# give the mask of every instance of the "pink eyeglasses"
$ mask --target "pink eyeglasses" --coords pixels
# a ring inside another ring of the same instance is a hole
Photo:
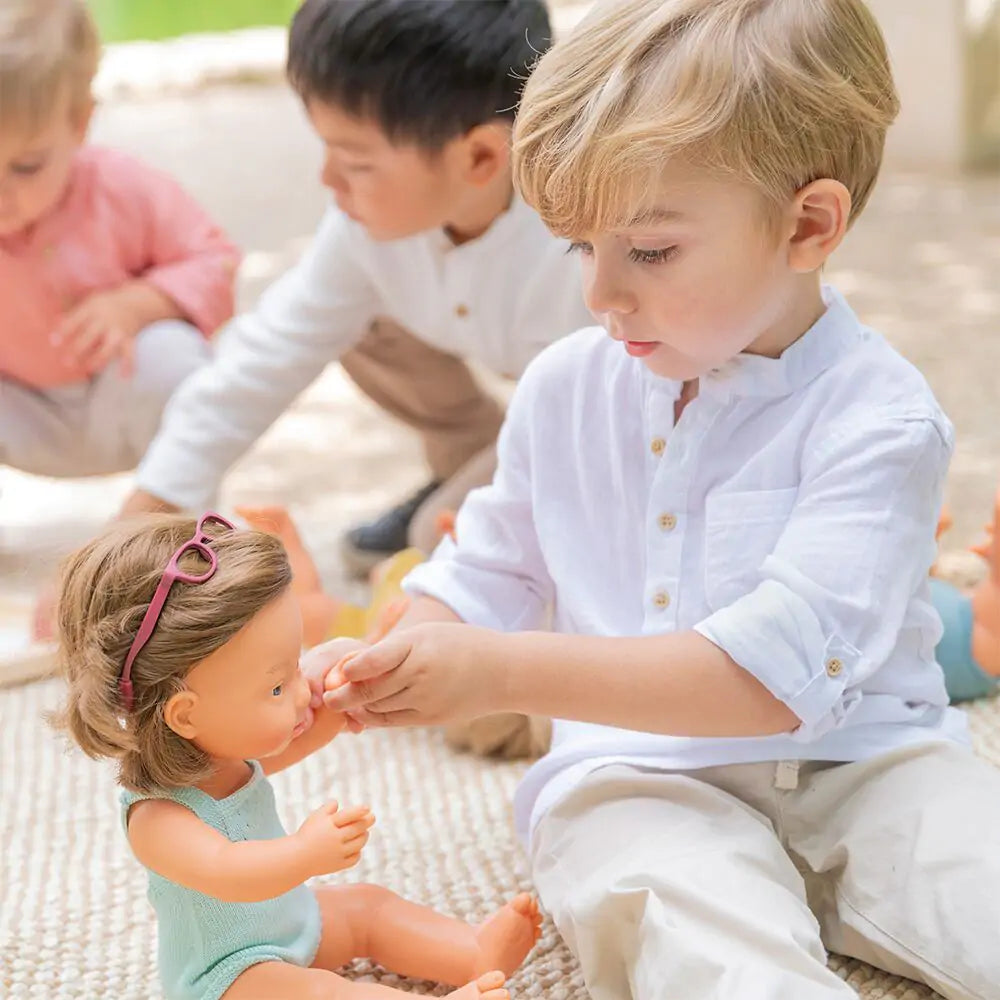
[[[217,570],[217,555],[208,545],[214,538],[205,532],[205,526],[211,522],[229,530],[236,530],[234,525],[218,514],[207,512],[199,519],[194,536],[175,551],[163,573],[127,655],[118,683],[119,696],[126,713],[132,712],[134,698],[131,671],[133,663],[153,634],[172,586],[177,582],[195,585],[208,581]],[[179,561],[187,552],[197,552],[208,564],[207,570],[200,574],[186,573],[179,568]]]

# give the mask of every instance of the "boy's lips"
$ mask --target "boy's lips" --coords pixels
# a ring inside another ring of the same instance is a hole
[[[651,354],[660,346],[660,342],[654,341],[649,342],[641,341],[623,340],[626,351],[632,356],[637,357],[645,357]]]

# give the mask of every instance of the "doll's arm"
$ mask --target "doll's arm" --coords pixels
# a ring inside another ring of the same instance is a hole
[[[313,876],[342,870],[356,864],[374,820],[366,806],[339,810],[334,802],[313,813],[295,834],[268,840],[232,842],[179,803],[162,800],[145,800],[132,807],[128,821],[128,840],[137,859],[148,869],[173,882],[225,902],[257,902],[286,893]]]
[[[268,775],[276,773],[298,762],[329,743],[347,726],[346,715],[323,706],[314,709],[314,719],[312,725],[290,743],[287,748],[275,756],[264,758],[260,761],[263,771]]]

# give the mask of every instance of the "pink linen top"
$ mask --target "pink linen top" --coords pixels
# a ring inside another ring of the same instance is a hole
[[[235,275],[241,258],[238,249],[175,180],[119,151],[85,146],[77,155],[66,192],[55,209],[25,231],[10,237],[0,237],[0,378],[10,378],[41,390],[87,379],[88,371],[67,361],[64,351],[52,345],[50,338],[64,316],[91,293],[115,288],[141,277],[174,300],[189,321],[208,337],[233,315]]]

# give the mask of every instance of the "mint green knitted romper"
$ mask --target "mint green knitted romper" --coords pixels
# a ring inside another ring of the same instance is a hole
[[[253,965],[276,960],[308,968],[317,953],[321,935],[321,915],[314,893],[303,885],[275,898],[255,903],[227,903],[181,886],[149,871],[148,897],[157,915],[159,942],[159,971],[167,1000],[218,1000],[241,974]],[[272,788],[258,762],[250,762],[254,773],[248,783],[227,798],[218,800],[195,788],[168,790],[142,796],[124,790],[121,795],[122,818],[127,830],[129,808],[141,800],[153,798],[178,802],[232,841],[263,840],[286,836],[277,812]]]

